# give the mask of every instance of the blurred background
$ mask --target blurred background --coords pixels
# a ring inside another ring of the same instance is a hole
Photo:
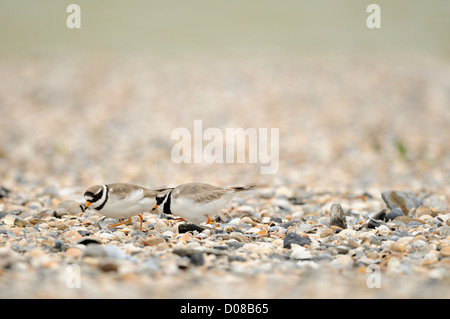
[[[368,29],[366,7],[374,1],[206,1],[202,0],[180,1],[21,1],[3,0],[0,5],[0,184],[10,188],[61,187],[85,187],[97,183],[128,182],[151,187],[158,187],[194,181],[223,185],[257,183],[297,185],[314,188],[357,190],[397,188],[412,190],[428,188],[437,193],[449,194],[450,150],[450,1],[376,1],[381,8],[381,29]],[[193,132],[194,120],[203,120],[203,128],[280,128],[279,172],[272,175],[260,175],[260,164],[174,164],[171,159],[171,131],[184,126]],[[68,29],[66,6],[76,2],[81,8],[81,29]]]

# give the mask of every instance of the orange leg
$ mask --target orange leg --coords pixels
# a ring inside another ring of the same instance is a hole
[[[212,219],[208,216],[207,215],[208,219],[208,220],[206,224],[211,224],[212,223]]]
[[[111,228],[116,227],[121,225],[126,224],[132,221],[132,219],[130,216],[129,219],[123,222],[108,226],[108,228]]]
[[[140,226],[139,230],[142,231],[142,228],[143,218],[142,214],[138,214],[138,216],[140,220]]]

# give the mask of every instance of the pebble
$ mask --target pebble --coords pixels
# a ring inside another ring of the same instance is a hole
[[[337,253],[340,254],[347,254],[349,252],[350,248],[346,246],[342,245],[337,245],[339,246],[336,246]]]
[[[338,233],[338,237],[341,238],[351,238],[355,236],[357,232],[356,230],[352,229],[344,229]]]
[[[116,239],[116,236],[114,234],[110,233],[102,233],[97,236],[101,239],[111,240]]]
[[[379,220],[385,220],[387,209],[382,209],[382,210],[375,214],[371,217],[373,221],[374,220],[376,221]]]
[[[374,229],[382,225],[381,224],[381,223],[376,220],[371,218],[371,220],[370,218],[367,224],[367,227],[370,228]]]
[[[107,253],[103,245],[95,244],[88,244],[82,253],[82,257],[91,257],[95,258],[102,257],[106,257],[107,255]]]
[[[72,248],[68,248],[65,252],[66,256],[73,257],[71,258],[77,259],[82,256],[83,251],[81,249],[74,247],[70,247]]]
[[[178,227],[178,232],[181,233],[191,232],[193,231],[202,232],[205,228],[202,227],[194,224],[189,224],[181,223]]]
[[[162,237],[155,237],[151,238],[146,238],[143,242],[144,245],[147,246],[155,246],[161,244],[166,243],[166,240]]]
[[[334,234],[336,232],[333,229],[329,228],[325,228],[320,231],[320,237],[323,238],[327,237]]]
[[[79,214],[84,212],[86,208],[85,208],[84,204],[79,202],[80,201],[72,200],[66,200],[58,204],[54,211],[54,216],[60,218],[64,215],[74,215]]]
[[[392,251],[399,252],[404,252],[406,247],[406,244],[402,242],[400,242],[398,241],[391,245],[391,247]]]
[[[385,221],[388,221],[393,220],[399,217],[404,217],[405,215],[402,210],[403,209],[397,208],[395,208],[393,209],[385,215]]]
[[[419,200],[410,192],[400,191],[384,191],[381,195],[383,200],[386,204],[389,209],[393,210],[397,208],[401,209],[406,216],[411,211],[424,204]]]
[[[65,240],[71,242],[75,242],[79,241],[82,237],[80,233],[78,231],[72,230],[69,229],[62,233],[64,234],[62,235]]]
[[[117,272],[118,270],[118,265],[116,263],[112,262],[104,262],[99,264],[99,269],[104,272]]]
[[[304,245],[308,245],[311,243],[311,239],[308,237],[301,236],[294,232],[289,232],[291,233],[286,234],[283,241],[283,247],[286,248],[291,248],[291,245],[294,244],[302,246]]]
[[[382,236],[387,236],[391,234],[391,230],[386,225],[382,225],[376,228],[378,234]]]
[[[419,221],[411,221],[405,226],[408,228],[413,228],[418,227],[423,225],[423,222]]]
[[[417,219],[406,216],[400,216],[394,219],[397,221],[400,221],[407,225],[408,224],[412,222],[415,222],[421,224],[425,224],[425,221],[421,220],[422,219]]]
[[[425,255],[420,263],[421,265],[425,266],[432,265],[438,262],[438,256],[435,254],[431,252]]]
[[[351,269],[353,267],[354,263],[353,259],[350,256],[346,255],[338,255],[330,262],[330,266],[340,269],[347,270]]]
[[[443,247],[440,251],[440,254],[444,257],[450,257],[450,246],[445,246],[447,247]]]
[[[431,208],[432,207],[426,206],[418,206],[416,210],[416,216],[419,217],[423,216],[424,215],[428,215],[435,218],[436,214],[434,214]]]
[[[336,226],[344,229],[347,228],[347,225],[345,217],[344,212],[340,204],[332,204],[330,210],[330,226]]]
[[[290,257],[293,259],[298,260],[302,260],[311,259],[312,257],[311,253],[305,248],[296,244],[291,244],[294,246],[291,253]]]
[[[6,215],[2,217],[0,221],[4,224],[10,226],[14,226],[15,220],[17,217],[17,216],[10,214],[4,214]]]

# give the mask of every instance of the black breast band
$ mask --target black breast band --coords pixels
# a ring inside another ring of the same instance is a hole
[[[168,193],[167,198],[167,200],[164,204],[163,212],[167,215],[170,214],[172,214],[170,207],[171,203],[171,194],[173,190],[173,189]]]
[[[101,210],[105,205],[108,199],[109,194],[109,190],[107,185],[105,185],[106,191],[106,195],[105,200],[102,205],[98,206],[100,207],[94,208],[98,211]],[[102,192],[99,194],[100,195]]]

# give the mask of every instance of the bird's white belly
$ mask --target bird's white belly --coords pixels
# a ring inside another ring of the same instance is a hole
[[[131,217],[151,210],[153,208],[154,202],[149,200],[145,201],[119,201],[115,203],[111,204],[108,202],[99,213],[105,216],[118,219]]]
[[[189,222],[197,224],[208,221],[208,216],[212,218],[217,215],[224,206],[228,203],[230,199],[226,198],[222,198],[217,200],[201,203],[196,202],[179,198],[179,199],[172,201],[171,206],[171,210],[174,215],[179,216]]]

